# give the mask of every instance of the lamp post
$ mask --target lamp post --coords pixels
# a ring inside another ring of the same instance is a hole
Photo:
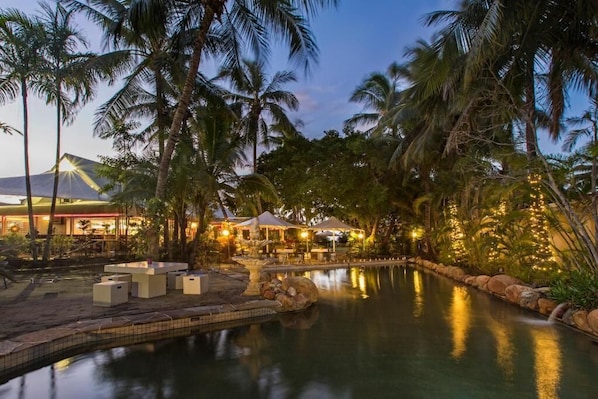
[[[222,230],[222,235],[226,238],[227,254],[227,262],[229,258],[230,260],[230,243],[229,241],[230,231],[226,228]]]
[[[303,230],[300,234],[301,238],[305,239],[306,245],[306,253],[309,253],[309,234],[307,230]]]

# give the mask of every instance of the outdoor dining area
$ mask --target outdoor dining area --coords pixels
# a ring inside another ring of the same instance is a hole
[[[188,264],[177,262],[154,262],[150,259],[144,261],[110,264],[104,266],[104,271],[108,274],[101,276],[101,282],[93,284],[93,305],[109,307],[128,302],[129,296],[147,299],[167,295],[168,290],[182,290],[182,294],[199,295],[208,291],[209,274],[188,274]]]
[[[247,253],[247,249],[242,244],[243,238],[248,236],[250,228],[257,222],[260,228],[262,238],[269,242],[263,247],[262,257],[273,258],[273,262],[282,264],[295,263],[311,263],[332,261],[343,259],[350,248],[346,246],[339,247],[339,242],[350,232],[359,243],[363,244],[364,236],[362,230],[355,228],[333,217],[311,226],[297,225],[284,220],[267,211],[258,216],[230,226],[236,234],[232,234],[227,228],[225,234],[227,240],[233,240],[236,255],[243,255]]]

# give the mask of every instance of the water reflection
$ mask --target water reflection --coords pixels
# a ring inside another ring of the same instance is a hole
[[[423,289],[423,285],[421,272],[417,270],[413,270],[413,287],[415,296],[414,301],[413,316],[417,318],[422,317],[424,308]]]
[[[561,352],[556,335],[552,329],[546,328],[535,328],[530,332],[532,333],[534,353],[534,366],[537,394],[539,399],[552,399],[559,398],[558,390],[560,383],[560,376],[562,367],[561,358]]]
[[[458,359],[466,352],[467,341],[471,320],[471,316],[470,301],[468,292],[465,287],[455,286],[452,291],[452,302],[450,308],[449,315],[452,332],[453,344],[453,349],[451,352],[451,356],[456,359]]]
[[[514,363],[515,353],[513,339],[511,330],[504,323],[498,322],[492,318],[488,317],[487,321],[489,324],[489,329],[495,340],[497,362],[504,376],[507,381],[512,381],[515,370],[514,369]]]
[[[240,358],[240,362],[248,368],[250,377],[253,381],[257,381],[262,370],[271,363],[271,359],[267,356],[262,356],[262,351],[267,347],[267,341],[262,332],[260,324],[252,324],[232,340],[237,347],[244,349],[243,354]]]

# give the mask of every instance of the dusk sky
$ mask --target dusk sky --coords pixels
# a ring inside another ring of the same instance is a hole
[[[362,110],[362,106],[348,102],[351,93],[364,78],[374,71],[384,71],[390,63],[403,61],[405,49],[421,38],[429,41],[435,28],[427,28],[422,23],[422,17],[431,11],[456,8],[457,2],[449,0],[379,0],[367,2],[360,0],[341,0],[338,9],[325,11],[313,20],[312,26],[320,51],[319,64],[315,67],[311,76],[305,77],[297,70],[298,82],[287,87],[300,99],[300,111],[293,115],[293,119],[300,118],[305,124],[301,131],[309,138],[320,138],[325,130],[336,129],[340,131],[344,120]],[[78,115],[74,123],[63,130],[62,151],[94,160],[100,155],[112,155],[111,142],[92,137],[93,116],[98,106],[111,96],[119,88],[103,86],[99,90],[95,101],[85,106]],[[44,172],[52,166],[55,150],[55,128],[54,107],[32,99],[30,103],[30,154],[32,174]],[[0,135],[2,163],[0,177],[24,175],[23,138],[17,135],[12,136]],[[20,130],[22,126],[22,113],[20,101],[0,107],[0,120]],[[0,8],[18,8],[30,14],[34,13],[37,8],[37,2],[30,0],[0,0]],[[95,50],[99,49],[98,31],[80,17],[77,21]],[[269,73],[292,68],[286,62],[286,53],[273,57]],[[548,146],[544,151],[549,153],[557,151],[554,146]]]

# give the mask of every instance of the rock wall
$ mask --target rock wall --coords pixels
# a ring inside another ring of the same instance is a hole
[[[505,274],[501,274],[493,276],[483,275],[474,276],[466,274],[464,270],[458,267],[439,264],[419,258],[413,258],[408,261],[417,265],[476,288],[493,295],[499,297],[508,302],[540,313],[589,334],[598,337],[598,309],[589,311],[570,308],[567,304],[558,304],[547,297],[549,287],[534,288],[526,285],[518,279]]]

